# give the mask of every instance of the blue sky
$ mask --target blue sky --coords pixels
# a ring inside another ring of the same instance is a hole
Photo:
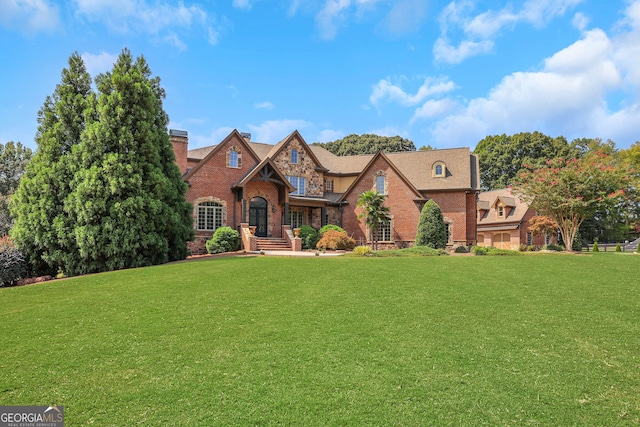
[[[640,0],[531,0],[527,1],[477,0],[443,1],[425,0],[109,0],[0,0],[0,49],[3,61],[0,83],[0,143],[17,140],[33,148],[38,111],[60,81],[60,73],[73,51],[81,53],[92,76],[109,69],[124,46],[135,56],[144,55],[168,94],[163,105],[170,118],[170,128],[188,130],[191,148],[217,143],[233,129],[252,133],[253,141],[275,143],[297,128],[308,143],[334,140],[350,134],[372,133],[410,138],[418,147],[429,144],[435,148],[472,147],[487,135],[535,131],[571,139],[582,137],[613,139],[621,149],[640,139]]]

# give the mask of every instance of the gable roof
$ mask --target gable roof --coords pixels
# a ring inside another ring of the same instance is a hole
[[[263,160],[257,165],[248,173],[245,176],[242,180],[235,184],[234,184],[232,188],[236,188],[241,187],[245,185],[257,175],[268,165],[279,179],[278,180],[268,179],[268,177],[263,177],[264,181],[270,180],[273,182],[280,183],[287,187],[290,193],[296,189],[286,178],[280,171],[273,162],[271,158],[268,157]]]
[[[183,178],[183,180],[187,181],[212,157],[225,146],[235,138],[239,144],[244,146],[249,154],[253,157],[255,161],[259,163],[260,159],[253,149],[248,144],[239,132],[235,129],[219,144],[214,146],[201,148],[197,154],[200,155],[206,153],[202,159],[191,170],[187,172]],[[191,153],[193,151],[188,151],[188,158]],[[209,152],[205,152],[207,148]]]
[[[387,160],[411,186],[419,191],[458,190],[479,190],[479,172],[477,155],[471,153],[468,147],[459,148],[389,153],[383,154]],[[358,176],[378,154],[371,154],[347,156],[338,156],[318,145],[308,145],[296,129],[275,145],[253,142],[248,142],[235,130],[231,133],[236,135],[260,162],[267,158],[275,158],[287,145],[293,138],[297,138],[308,149],[308,153],[319,169],[330,175],[345,175]],[[189,150],[188,157],[195,160],[201,159],[200,163],[221,145],[225,143],[226,139],[221,144],[212,146]],[[435,162],[443,162],[446,167],[446,177],[434,177],[431,170]]]
[[[339,202],[345,201],[345,199],[362,178],[366,175],[369,170],[378,159],[382,158],[401,179],[416,196],[415,200],[425,200],[423,196],[420,192],[405,176],[399,169],[389,158],[386,154],[380,151],[375,154],[361,171],[357,178],[353,181],[340,198]]]
[[[482,192],[478,194],[477,208],[488,211],[488,214],[484,216],[477,222],[478,226],[503,224],[507,224],[513,222],[521,222],[530,207],[513,194],[511,188],[505,188],[504,189]],[[496,212],[498,201],[502,201],[505,205],[510,207],[505,218],[497,218]]]
[[[274,146],[267,155],[267,157],[276,158],[281,151],[294,139],[298,139],[317,166],[320,169],[324,171],[328,171],[328,169],[324,167],[313,151],[300,134],[297,130],[295,130]]]

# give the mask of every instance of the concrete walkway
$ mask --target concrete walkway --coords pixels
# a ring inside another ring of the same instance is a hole
[[[318,256],[322,257],[331,256],[337,256],[344,255],[344,252],[321,252],[311,251],[257,251],[247,252],[246,254],[258,255],[271,256],[283,256],[306,257],[313,257]],[[318,255],[315,254],[318,253]]]

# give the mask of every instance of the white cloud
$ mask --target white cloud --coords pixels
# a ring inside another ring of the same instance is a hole
[[[52,4],[46,0],[0,0],[0,25],[12,29],[17,29],[26,34],[32,35],[41,32],[49,32],[57,28],[60,20],[59,15],[59,9],[56,4]]]
[[[215,129],[208,135],[189,134],[189,149],[199,148],[218,144],[231,133],[234,129],[230,127],[222,127]],[[169,128],[180,129],[180,126],[173,126],[173,124],[170,124]]]
[[[579,12],[574,15],[572,22],[573,26],[581,31],[585,30],[589,24],[590,20],[587,16],[582,13]]]
[[[433,95],[450,92],[456,88],[455,84],[451,80],[444,78],[437,79],[427,78],[415,94],[411,95],[406,92],[398,85],[392,83],[390,78],[380,80],[374,87],[369,99],[372,104],[377,106],[382,101],[386,99],[396,102],[404,106],[411,106],[416,105]]]
[[[303,120],[274,120],[270,121],[266,121],[259,125],[247,125],[252,134],[252,140],[263,143],[271,144],[275,144],[295,130],[301,131],[311,125],[309,123]]]
[[[275,105],[272,103],[268,101],[264,101],[266,102],[262,102],[254,104],[254,108],[259,109],[271,110],[275,108]]]
[[[445,98],[440,100],[429,100],[416,110],[410,122],[412,124],[421,119],[430,119],[447,114],[456,108],[459,104],[454,100],[449,98]]]
[[[330,40],[335,38],[339,26],[346,18],[346,11],[352,2],[349,0],[327,0],[324,7],[316,16],[316,21],[323,39]]]
[[[463,41],[456,47],[450,44],[448,40],[444,38],[439,38],[434,45],[433,52],[436,62],[442,62],[452,64],[457,64],[462,62],[468,58],[492,52],[494,45],[493,41],[487,40],[483,40],[478,42],[466,40]]]
[[[118,54],[111,54],[104,51],[98,54],[93,54],[86,52],[82,53],[81,56],[85,64],[86,69],[93,78],[99,74],[104,73],[111,70],[118,57]]]
[[[380,128],[373,129],[365,133],[373,134],[381,136],[386,136],[391,137],[396,136],[400,136],[404,138],[408,138],[408,134],[406,130],[396,126],[388,126]]]
[[[232,4],[234,8],[249,10],[253,7],[250,0],[233,0]]]
[[[632,72],[636,68],[630,65],[639,55],[637,39],[631,36],[638,34],[638,29],[613,39],[609,38],[602,30],[596,29],[584,33],[583,38],[545,60],[543,69],[536,72],[517,72],[505,77],[486,97],[473,99],[462,109],[435,123],[431,130],[435,141],[440,145],[449,146],[472,145],[488,135],[538,130],[553,136],[563,135],[569,139],[580,137],[595,137],[610,138],[625,146],[638,139],[640,129],[640,75]],[[625,97],[622,106],[612,106],[606,101],[612,92]]]
[[[494,49],[494,41],[505,28],[514,26],[520,23],[527,23],[537,27],[542,27],[557,16],[562,16],[570,9],[582,2],[584,0],[527,0],[520,10],[514,10],[510,4],[500,10],[489,10],[474,16],[469,13],[474,9],[475,4],[467,0],[458,2],[453,1],[443,9],[439,19],[441,30],[440,37],[436,40],[433,50],[436,62],[451,63],[459,63],[470,57],[488,53]],[[456,36],[461,40],[457,42],[451,42]]]
[[[76,14],[92,22],[103,24],[113,31],[123,33],[147,33],[161,35],[163,40],[181,49],[187,48],[175,32],[180,31],[187,33],[196,29],[203,31],[210,43],[215,44],[218,40],[220,28],[218,28],[213,18],[209,16],[205,10],[199,6],[186,6],[181,2],[176,5],[165,2],[155,2],[151,4],[146,0],[75,0]]]
[[[331,142],[342,138],[345,136],[345,132],[327,129],[320,131],[317,136],[317,141],[320,142]]]

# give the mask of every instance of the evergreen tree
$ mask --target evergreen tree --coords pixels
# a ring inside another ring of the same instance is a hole
[[[150,68],[142,56],[134,62],[129,51],[124,49],[111,71],[97,77],[96,82],[99,93],[96,102],[96,120],[88,124],[82,138],[82,143],[73,152],[74,176],[72,182],[72,191],[67,200],[66,208],[74,225],[74,236],[78,246],[78,253],[64,264],[67,272],[74,274],[103,271],[157,264],[184,258],[187,254],[186,241],[193,237],[191,210],[185,198],[186,185],[181,179],[167,131],[168,117],[161,106],[165,95],[158,77],[152,78]]]
[[[37,152],[27,166],[18,188],[11,202],[11,208],[15,223],[11,233],[16,245],[26,254],[32,274],[54,274],[62,267],[61,263],[64,258],[75,252],[75,245],[73,238],[72,226],[64,209],[64,200],[70,192],[71,173],[65,160],[70,153],[72,148],[80,143],[80,136],[86,125],[89,101],[92,96],[91,79],[79,54],[75,52],[69,59],[67,68],[63,69],[61,76],[61,83],[57,85],[52,96],[47,97],[43,106],[38,113],[38,129],[35,139],[38,146]]]
[[[421,211],[416,238],[416,246],[427,246],[436,249],[445,249],[447,242],[447,233],[441,209],[437,203],[430,199],[423,207]]]
[[[27,147],[23,146],[20,142],[16,143],[10,141],[5,144],[0,143],[0,237],[4,236],[8,233],[12,226],[12,221],[9,209],[9,201],[11,196],[17,189],[20,179],[24,172],[26,165],[32,156],[32,150]]]
[[[168,118],[161,105],[165,95],[158,77],[151,77],[151,72],[143,57],[134,62],[129,51],[125,48],[111,72],[97,77],[98,96],[91,90],[91,79],[80,56],[75,52],[69,59],[69,67],[62,72],[62,80],[39,112],[39,126],[37,135],[38,151],[29,165],[12,200],[12,212],[16,219],[12,234],[16,244],[28,257],[32,274],[56,273],[59,269],[70,275],[155,264],[184,258],[187,254],[186,241],[193,237],[191,209],[185,198],[186,186],[181,177],[167,131]]]

